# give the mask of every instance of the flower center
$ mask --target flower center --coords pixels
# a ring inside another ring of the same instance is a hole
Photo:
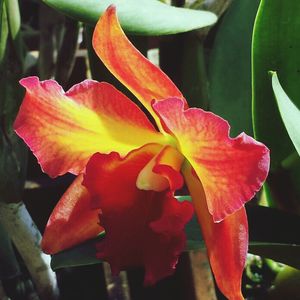
[[[183,180],[180,171],[184,158],[180,152],[178,152],[176,148],[168,145],[163,147],[161,151],[152,158],[148,163],[140,172],[137,178],[136,185],[138,189],[145,190],[150,190],[154,191],[159,192],[163,191],[169,188],[173,190],[180,188],[183,184]]]

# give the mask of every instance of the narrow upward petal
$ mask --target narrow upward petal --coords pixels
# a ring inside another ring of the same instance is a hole
[[[241,283],[242,275],[245,264],[248,247],[248,228],[247,217],[244,206],[229,216],[219,223],[214,223],[212,217],[208,211],[204,191],[200,181],[192,170],[192,168],[187,162],[182,170],[193,201],[194,206],[206,245],[210,262],[218,287],[227,298],[231,300],[240,300],[244,299],[241,293]]]
[[[55,81],[51,80],[40,82],[37,77],[29,77],[21,80],[21,84],[26,88],[26,95],[15,122],[14,127],[18,135],[22,137],[29,146],[37,158],[43,170],[53,177],[69,172],[77,174],[83,170],[90,156],[97,152],[108,153],[113,150],[118,151],[121,155],[125,155],[130,151],[143,145],[148,142],[159,142],[163,137],[153,127],[143,112],[125,96],[109,84],[88,80],[76,85],[65,93],[61,87]]]
[[[100,210],[91,208],[90,196],[86,188],[82,185],[83,175],[81,174],[76,178],[72,184],[64,194],[53,211],[48,221],[42,240],[42,247],[43,251],[49,254],[54,254],[95,237],[104,230],[99,224],[99,218]]]
[[[229,138],[229,125],[226,121],[212,113],[196,108],[184,110],[184,104],[181,99],[174,98],[154,103],[153,107],[161,119],[166,131],[172,133],[176,138],[178,143],[178,147],[182,153],[189,161],[200,179],[204,189],[209,212],[211,213],[215,222],[219,222],[232,213],[240,209],[246,202],[250,200],[261,187],[268,173],[269,167],[269,151],[267,147],[243,133],[235,138]]]
[[[170,79],[158,67],[154,65],[141,54],[132,44],[125,35],[119,24],[116,14],[116,10],[114,6],[110,6],[98,22],[95,29],[93,37],[93,47],[99,57],[114,76],[126,86],[143,104],[158,122],[157,116],[153,112],[150,102],[154,99],[158,100],[170,97],[176,97],[183,98],[181,93]]]
[[[113,152],[107,155],[95,154],[90,160],[87,166],[84,184],[88,189],[93,199],[93,206],[101,209],[100,223],[105,229],[106,234],[104,240],[98,244],[98,257],[109,262],[114,274],[126,268],[141,266],[145,267],[145,284],[152,284],[164,277],[173,273],[179,255],[184,248],[186,239],[183,228],[186,223],[191,218],[193,210],[191,204],[187,202],[179,203],[168,190],[161,192],[139,190],[136,186],[137,176],[147,163],[154,157],[161,147],[157,145],[148,145],[131,152],[123,159],[117,153]]]

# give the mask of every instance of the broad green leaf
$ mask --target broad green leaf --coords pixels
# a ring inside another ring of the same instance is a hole
[[[234,0],[221,20],[217,31],[209,61],[209,109],[228,120],[231,126],[231,135],[235,136],[243,131],[252,135],[251,96],[252,98],[251,83],[251,45],[253,25],[259,2],[259,0]]]
[[[300,96],[299,92],[300,80],[300,58],[299,54],[300,44],[299,36],[300,26],[300,20],[298,14],[300,7],[300,2],[291,0],[282,1],[278,0],[261,0],[254,27],[252,49],[252,56],[253,120],[255,137],[264,143],[269,147],[271,156],[271,169],[266,183],[269,192],[267,199],[269,205],[281,208],[288,211],[294,211],[300,213],[300,168],[296,165],[291,164],[287,170],[284,166],[284,162],[294,153],[295,148],[288,134],[280,115],[268,74],[268,70],[276,70],[280,75],[281,83],[284,88],[287,95],[292,99],[294,104],[299,108],[300,102]]]
[[[19,12],[17,2],[4,0],[0,4],[4,5],[0,11],[2,14],[1,23],[0,52],[0,89],[1,93],[0,102],[0,196],[0,201],[11,202],[17,202],[21,200],[26,171],[27,149],[23,142],[15,135],[12,125],[14,120],[23,96],[24,92],[18,82],[22,76],[22,61],[20,49],[17,39],[21,36],[13,30],[17,30],[19,22]],[[11,15],[10,12],[12,8],[16,9]],[[7,1],[11,8],[8,10]],[[13,21],[15,15],[17,21]]]
[[[14,0],[4,0],[4,1],[6,5],[8,18],[10,30],[11,35],[13,40],[16,39],[20,32],[21,22],[20,16],[19,9],[18,1]]]
[[[280,116],[269,80],[268,70],[276,70],[280,75],[281,83],[284,87],[286,92],[293,101],[296,106],[300,107],[300,95],[299,91],[300,81],[300,41],[299,37],[300,27],[300,20],[299,16],[300,6],[300,1],[288,0],[261,0],[254,27],[252,49],[252,67],[253,101],[253,114],[254,130],[256,138],[266,144],[271,149],[271,170],[276,170],[280,165],[282,160],[288,156],[294,151],[294,147],[288,135]]]
[[[280,113],[282,119],[289,135],[299,155],[300,155],[300,110],[296,106],[289,98],[281,86],[276,72],[272,72],[272,85],[274,93],[276,98]]]
[[[249,246],[249,252],[253,254],[258,255],[262,257],[271,259],[294,267],[300,269],[300,245],[291,244],[269,243],[255,242],[251,242]]]
[[[296,244],[300,245],[300,237],[299,233],[298,228],[300,228],[300,216],[296,214],[288,213],[274,208],[252,205],[246,206],[246,207],[248,219],[249,227],[249,240],[252,241],[258,242],[288,244]]]
[[[172,34],[180,32],[184,32],[203,27],[209,26],[215,23],[217,18],[213,13],[169,6],[156,0],[74,0],[43,0],[43,2],[57,10],[77,20],[94,25],[109,5],[114,4],[116,5],[120,22],[124,30],[128,33],[142,35],[163,35]]]
[[[296,229],[300,227],[300,217],[282,212],[278,210],[270,208],[255,206],[248,206],[247,211],[249,222],[250,252],[259,255],[269,258],[275,259],[281,262],[287,263],[295,267],[299,267],[300,249],[300,237]],[[78,266],[98,263],[102,262],[95,258],[96,251],[95,242],[101,242],[102,236],[52,256],[51,266],[54,270],[65,267]],[[190,220],[185,229],[187,237],[187,250],[196,250],[204,247],[204,243],[198,223],[195,216]],[[190,196],[178,196],[178,201],[191,200]],[[281,233],[277,230],[281,228]]]
[[[96,243],[101,241],[103,237],[99,237],[88,241],[72,248],[61,252],[52,256],[51,263],[52,270],[56,270],[65,267],[81,266],[94,264],[101,263],[101,260],[96,258]]]
[[[277,275],[272,285],[272,288],[268,291],[268,295],[267,299],[275,300],[290,299],[299,299],[300,289],[300,284],[299,286],[300,278],[300,270],[293,268],[289,266],[284,266]]]
[[[183,50],[181,54],[182,58],[181,67],[181,81],[180,90],[182,91],[191,107],[199,107],[203,109],[208,109],[208,84],[206,62],[205,48],[202,40],[194,33],[196,32],[192,32],[184,35],[182,39]]]
[[[55,80],[63,86],[67,86],[66,85],[69,80],[75,64],[76,58],[76,52],[78,48],[78,39],[80,28],[79,22],[69,18],[65,17],[64,24],[64,28],[65,28],[63,36],[61,40],[61,44],[58,50],[56,63],[55,74]]]
[[[0,32],[0,70],[5,56],[7,46],[8,32],[9,32],[8,27],[8,23],[7,18],[6,9],[5,5],[4,0],[0,0],[0,27],[1,25]],[[1,106],[0,108],[1,110]]]
[[[23,42],[21,38],[21,20],[19,8],[19,4],[18,0],[4,0],[6,5],[7,12],[7,16],[9,28],[11,38],[13,43],[13,47],[16,54],[23,68],[24,58],[25,57],[24,50],[24,46]]]

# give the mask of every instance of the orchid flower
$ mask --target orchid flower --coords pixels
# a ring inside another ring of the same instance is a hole
[[[230,125],[222,118],[198,108],[189,108],[182,94],[170,79],[163,72],[144,57],[129,41],[120,27],[114,6],[110,6],[97,23],[93,37],[93,47],[99,57],[114,76],[132,92],[152,116],[156,128],[139,107],[108,83],[86,80],[74,86],[66,92],[53,80],[39,81],[37,77],[29,77],[19,81],[26,89],[26,94],[14,125],[15,130],[31,149],[37,158],[43,171],[53,178],[69,172],[78,176],[59,201],[48,221],[42,243],[45,252],[53,254],[95,237],[105,230],[105,237],[97,246],[97,257],[109,262],[114,273],[132,266],[143,266],[145,270],[145,284],[152,284],[173,272],[179,256],[184,249],[186,240],[184,228],[195,210],[205,241],[211,266],[219,289],[230,299],[243,299],[241,292],[241,279],[248,247],[248,228],[244,204],[251,199],[261,187],[267,175],[269,167],[269,150],[262,144],[243,133],[235,138],[229,136]],[[175,191],[183,186],[185,181],[192,198],[192,202],[178,202],[174,196]]]

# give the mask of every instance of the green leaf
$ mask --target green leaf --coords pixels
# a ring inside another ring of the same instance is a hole
[[[300,290],[299,281],[300,283],[300,271],[296,269],[292,268],[288,266],[284,266],[277,275],[275,279],[272,284],[272,288],[268,290],[268,295],[267,299],[277,300],[288,299],[297,299],[299,298]]]
[[[300,1],[288,0],[261,0],[255,23],[253,35],[252,56],[253,111],[254,131],[257,139],[265,143],[271,149],[271,170],[275,171],[280,165],[282,160],[284,159],[294,151],[294,147],[289,137],[279,114],[272,88],[269,82],[268,70],[275,70],[280,74],[281,82],[284,87],[286,92],[293,101],[296,106],[300,107],[300,95],[299,91],[300,81],[300,41],[299,37],[300,27],[300,20],[299,16],[300,6]]]
[[[253,25],[259,2],[259,0],[234,0],[221,20],[217,31],[209,61],[209,104],[210,110],[228,120],[231,126],[231,135],[235,136],[243,131],[252,135],[251,99],[252,95],[251,86],[251,45]]]
[[[277,209],[267,207],[252,205],[249,204],[246,208],[248,218],[249,228],[249,240],[251,241],[269,243],[292,244],[296,244],[300,245],[300,237],[299,233],[297,229],[300,228],[300,216],[296,214],[292,213],[288,213]]]
[[[16,39],[20,31],[21,23],[19,8],[18,1],[16,0],[4,0],[7,8],[7,11],[9,24],[11,35],[13,40]]]
[[[21,36],[21,20],[19,6],[18,0],[4,0],[6,5],[7,13],[7,17],[9,26],[10,34],[13,43],[13,47],[16,54],[21,64],[23,65],[25,56],[24,51],[24,45]]]
[[[300,249],[300,238],[298,232],[294,229],[300,227],[300,217],[292,214],[285,213],[275,209],[257,206],[250,206],[246,208],[249,221],[250,251],[252,253],[270,258],[275,259],[281,262],[287,263],[295,267],[299,267]],[[101,242],[103,235],[95,239],[87,242],[52,256],[51,266],[54,270],[65,267],[87,265],[102,262],[95,258],[96,250],[95,242]],[[187,225],[185,229],[187,237],[187,250],[196,250],[204,247],[204,243],[198,223],[195,214],[192,219]],[[191,201],[191,197],[187,196],[179,196],[177,201]],[[274,247],[274,253],[271,252]],[[283,230],[279,231],[280,227]]]
[[[181,67],[180,73],[181,81],[180,89],[185,96],[188,102],[191,107],[199,107],[203,109],[208,109],[208,85],[206,62],[205,48],[203,44],[203,41],[199,39],[195,32],[190,32],[192,33],[186,34],[182,37],[182,41],[183,49],[180,54],[182,58]]]
[[[131,34],[146,35],[164,35],[187,31],[208,26],[214,24],[218,18],[213,13],[169,6],[156,0],[96,0],[75,0],[71,1],[67,0],[42,0],[48,5],[67,15],[80,21],[94,25],[109,5],[115,4],[116,6],[121,25],[126,32]]]
[[[11,202],[20,202],[26,174],[27,148],[21,140],[14,132],[12,125],[24,94],[24,91],[18,82],[22,76],[23,65],[22,64],[23,58],[19,56],[22,55],[19,46],[22,40],[19,40],[19,35],[17,31],[19,22],[18,16],[19,12],[17,2],[15,1],[0,1],[1,7],[0,13],[2,13],[0,20],[1,31],[0,42],[0,89],[1,93],[0,102],[0,192],[1,196],[0,201]],[[16,11],[11,12],[14,8]]]
[[[6,10],[4,0],[0,0],[0,27],[1,25],[0,32],[0,71],[2,67],[2,65],[4,62],[5,55],[7,46],[8,32],[9,32],[8,25]]]
[[[101,263],[101,260],[96,258],[96,243],[101,241],[102,237],[98,237],[98,238],[88,241],[72,248],[61,252],[52,256],[51,263],[51,269],[55,270],[66,267],[82,266]]]
[[[262,257],[271,259],[291,266],[300,269],[300,245],[288,244],[273,243],[251,242],[249,246],[249,252],[253,254],[258,255]]]
[[[272,72],[272,85],[274,93],[276,98],[280,113],[282,119],[289,135],[299,155],[300,155],[300,110],[296,106],[289,98],[281,86],[276,72]]]

